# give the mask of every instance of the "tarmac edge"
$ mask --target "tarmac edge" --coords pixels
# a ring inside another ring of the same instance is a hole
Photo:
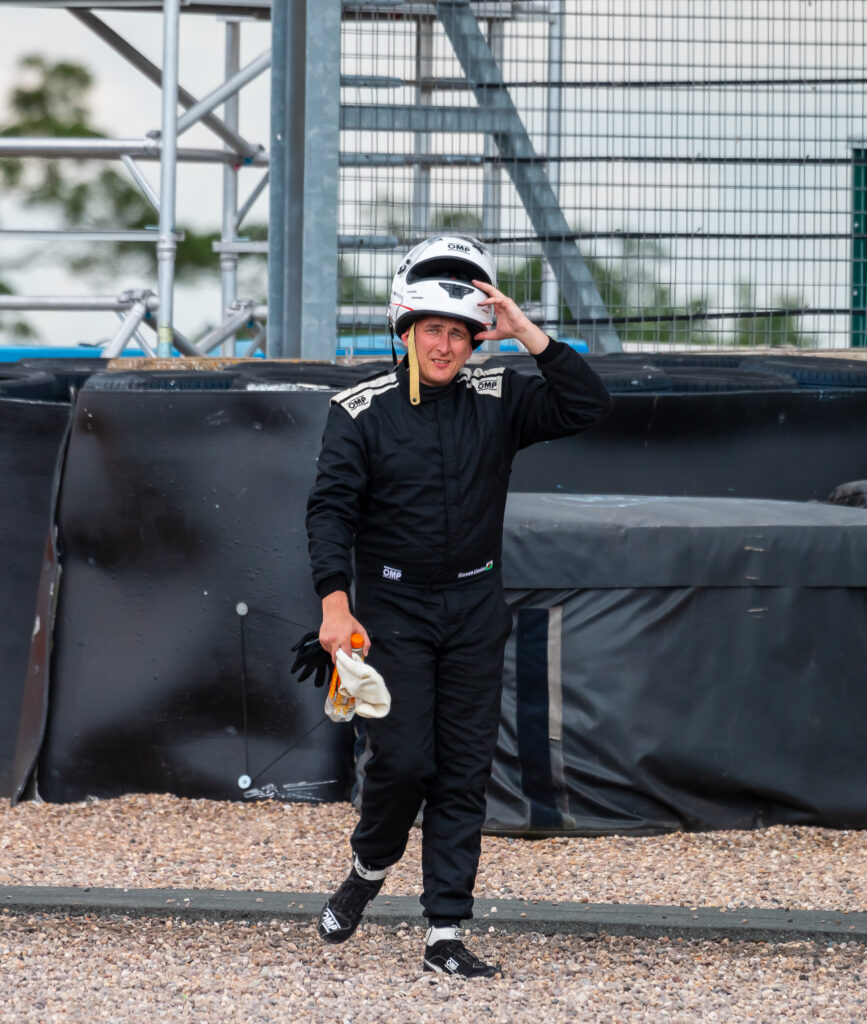
[[[715,940],[787,942],[796,941],[867,943],[867,913],[819,910],[693,907],[476,899],[473,926],[478,929],[559,934],[681,938]],[[313,921],[326,901],[328,894],[229,890],[0,886],[0,915],[54,914],[68,916],[184,918],[188,920],[291,921]],[[425,923],[416,897],[380,895],[365,912],[365,922],[389,926]]]

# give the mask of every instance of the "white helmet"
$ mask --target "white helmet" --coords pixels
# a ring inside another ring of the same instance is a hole
[[[402,261],[394,277],[387,313],[389,328],[399,337],[420,317],[430,315],[446,316],[467,323],[473,339],[477,333],[490,329],[495,323],[491,307],[477,304],[488,296],[470,283],[475,279],[497,286],[496,267],[489,251],[476,237],[460,234],[446,234],[432,237],[414,247]],[[473,340],[474,348],[482,342]]]

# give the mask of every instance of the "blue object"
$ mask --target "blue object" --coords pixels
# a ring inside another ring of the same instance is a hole
[[[43,358],[102,358],[103,346],[89,345],[67,346],[47,346],[41,345],[27,346],[0,345],[0,362],[15,362],[22,359]],[[370,356],[391,354],[391,340],[387,334],[357,336],[358,345],[340,343],[353,340],[347,337],[337,338],[336,356]],[[587,344],[583,340],[568,338],[559,339],[580,353],[585,353],[589,351]],[[524,350],[517,342],[500,342],[499,352],[518,352]],[[126,348],[120,357],[144,357],[146,353],[136,348]],[[239,342],[236,349],[236,354],[239,358],[245,355],[244,342]],[[263,353],[258,352],[254,355],[259,358],[265,358]],[[172,355],[180,355],[174,349]]]
[[[359,335],[354,338],[359,343],[353,345],[351,336],[339,337],[335,356],[355,356],[391,354],[391,341],[388,335]],[[580,353],[586,353],[590,351],[586,342],[580,339],[570,338],[559,338],[566,344]],[[522,352],[524,347],[513,341],[502,341],[499,347],[499,352]]]
[[[84,345],[74,346],[46,346],[42,345],[28,346],[22,346],[0,345],[0,362],[15,362],[22,359],[43,358],[53,359],[60,358],[101,358],[103,349],[99,346]],[[146,354],[140,350],[131,348],[123,351],[123,356],[141,357]]]

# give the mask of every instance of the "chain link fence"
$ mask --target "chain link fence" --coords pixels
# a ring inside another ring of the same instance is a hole
[[[857,0],[542,0],[531,2],[347,4],[344,8],[341,50],[341,124],[339,334],[343,352],[384,347],[384,310],[392,273],[401,254],[422,238],[441,229],[467,231],[487,241],[496,256],[502,286],[550,333],[597,348],[780,346],[839,348],[865,344],[864,275],[865,117],[865,4]]]

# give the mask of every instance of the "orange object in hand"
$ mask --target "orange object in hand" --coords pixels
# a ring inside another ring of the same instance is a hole
[[[328,693],[325,704],[326,714],[335,721],[349,720],[355,715],[355,698],[341,692],[339,672],[335,663],[333,670]],[[353,657],[363,660],[364,638],[362,634],[355,633],[351,634],[351,652]]]

